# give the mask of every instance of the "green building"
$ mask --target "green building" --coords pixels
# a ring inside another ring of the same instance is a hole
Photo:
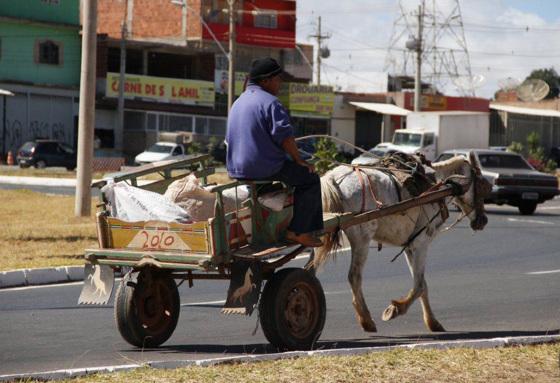
[[[0,152],[4,155],[9,151],[15,152],[24,142],[37,138],[55,138],[73,146],[75,142],[78,91],[80,78],[81,41],[80,33],[80,0],[23,0],[11,1],[1,0],[0,5],[0,88],[12,91],[16,96],[6,99],[6,119],[3,115],[3,108],[0,109],[0,127],[3,131],[0,135]]]

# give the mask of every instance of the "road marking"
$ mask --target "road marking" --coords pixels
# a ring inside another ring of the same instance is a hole
[[[544,207],[539,207],[536,209],[541,210],[556,210],[560,209],[560,206],[546,206]]]
[[[508,218],[507,220],[511,222],[531,223],[533,223],[547,225],[555,225],[555,223],[553,222],[544,221],[540,220],[519,219],[516,218]]]
[[[547,274],[560,273],[560,269],[557,269],[555,270],[540,271],[524,273],[527,275],[542,275]]]

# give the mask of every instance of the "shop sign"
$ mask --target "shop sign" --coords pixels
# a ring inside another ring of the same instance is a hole
[[[445,96],[431,95],[422,95],[421,98],[421,109],[440,110],[446,110],[447,108],[447,100]]]
[[[329,86],[320,86],[297,83],[287,83],[283,88],[280,95],[281,102],[292,112],[305,115],[327,117],[331,116],[334,104],[334,95],[333,88]]]
[[[208,106],[213,107],[215,99],[214,84],[209,81],[168,78],[127,74],[125,77],[124,92],[124,97],[128,99],[136,98],[148,101],[194,105]],[[119,73],[107,73],[106,97],[118,97],[119,87]]]
[[[221,94],[228,94],[228,70],[215,70],[215,81],[214,85],[216,90],[216,93]],[[235,72],[235,95],[238,96],[243,92],[245,83],[248,73],[246,72]]]

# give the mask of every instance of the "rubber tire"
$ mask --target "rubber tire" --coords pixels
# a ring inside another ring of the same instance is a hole
[[[535,211],[537,207],[537,202],[521,202],[518,207],[519,210],[522,215],[532,215]]]
[[[125,341],[134,346],[142,348],[147,348],[156,347],[162,344],[170,338],[176,327],[180,312],[180,298],[176,283],[168,274],[161,272],[154,272],[153,276],[154,280],[157,279],[166,286],[170,294],[171,307],[169,307],[170,316],[170,320],[164,329],[156,334],[151,333],[149,328],[145,328],[139,318],[135,301],[136,296],[142,287],[142,282],[145,271],[141,271],[138,277],[138,283],[126,282],[124,277],[117,290],[115,298],[114,309],[115,320],[119,332]]]
[[[46,161],[42,160],[38,160],[35,164],[35,168],[39,169],[43,169],[47,167],[47,165]]]
[[[326,302],[324,293],[320,283],[316,277],[311,273],[301,268],[288,268],[277,271],[268,281],[264,287],[259,306],[260,322],[265,336],[270,343],[281,351],[304,350],[308,350],[312,349],[321,334],[325,323],[326,313]],[[288,324],[282,308],[286,307],[289,294],[293,291],[295,284],[304,283],[312,294],[318,309],[316,315],[314,315],[312,327],[304,337],[298,337],[292,333]]]

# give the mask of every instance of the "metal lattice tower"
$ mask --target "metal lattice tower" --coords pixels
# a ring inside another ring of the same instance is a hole
[[[393,29],[386,57],[384,69],[392,75],[412,75],[415,70],[415,51],[406,48],[405,43],[412,38],[418,38],[417,34],[419,18],[417,5],[421,5],[423,15],[422,56],[422,77],[425,82],[429,82],[440,91],[450,90],[452,86],[457,89],[460,94],[474,96],[476,84],[472,74],[468,49],[465,37],[460,5],[458,0],[399,0],[398,15],[393,24]]]

